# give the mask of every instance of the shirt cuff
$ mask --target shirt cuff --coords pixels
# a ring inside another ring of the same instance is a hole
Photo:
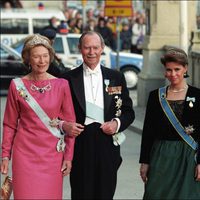
[[[117,121],[117,128],[116,132],[117,134],[119,130],[121,125],[121,122],[119,118],[114,118],[112,119]]]

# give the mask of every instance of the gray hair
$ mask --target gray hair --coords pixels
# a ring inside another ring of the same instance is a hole
[[[82,33],[81,37],[79,39],[79,47],[83,46],[82,45],[83,38],[88,35],[95,35],[99,36],[102,48],[103,46],[104,48],[105,44],[104,40],[101,34],[97,32],[93,31],[87,31],[83,33]]]

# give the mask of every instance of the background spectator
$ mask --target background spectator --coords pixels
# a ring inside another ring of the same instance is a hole
[[[141,16],[137,18],[135,23],[133,24],[132,29],[132,37],[131,52],[134,53],[142,54],[142,45],[144,40],[144,36],[146,33],[146,25],[144,23],[144,18],[141,14]]]
[[[99,32],[102,36],[104,38],[105,44],[113,49],[114,45],[113,44],[113,35],[112,31],[106,24],[106,20],[103,18],[99,18],[98,23],[98,24],[95,29],[95,31]]]
[[[131,43],[132,33],[129,26],[128,22],[123,22],[122,25],[122,29],[120,33],[120,38],[121,50],[123,51],[127,51],[129,52],[131,48]]]

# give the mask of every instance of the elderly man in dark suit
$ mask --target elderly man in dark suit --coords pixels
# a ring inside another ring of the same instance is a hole
[[[76,132],[76,138],[72,168],[70,176],[71,192],[72,199],[113,199],[116,187],[117,179],[117,171],[122,161],[120,154],[120,145],[116,144],[120,142],[120,137],[115,142],[116,137],[121,132],[125,130],[133,121],[135,117],[134,111],[132,107],[132,101],[129,95],[124,76],[122,73],[103,67],[100,63],[100,58],[104,48],[104,41],[102,37],[99,33],[90,31],[82,34],[79,43],[79,48],[83,58],[83,64],[77,68],[64,74],[64,78],[68,79],[70,85],[76,116],[77,126],[80,130],[80,132]],[[65,122],[62,127],[65,131]]]

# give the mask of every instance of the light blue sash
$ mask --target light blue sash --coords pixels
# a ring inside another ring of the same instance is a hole
[[[52,134],[53,135],[59,138],[63,138],[65,136],[61,135],[61,134],[59,130],[55,127],[50,126],[50,122],[51,120],[45,112],[40,106],[37,102],[28,91],[25,86],[21,78],[17,78],[13,79],[16,86],[16,88],[20,93],[20,91],[26,94],[26,98],[24,98],[28,104],[32,109],[38,117],[44,124],[46,127]]]
[[[178,133],[182,138],[192,149],[197,150],[198,146],[198,144],[191,136],[186,133],[183,127],[175,115],[168,102],[166,99],[166,87],[161,87],[163,88],[159,88],[159,100],[162,108],[164,112],[168,118],[170,122]]]
[[[104,121],[104,112],[102,108],[92,103],[88,102],[86,102],[86,113],[87,117],[91,118],[98,121],[98,122],[103,123]]]

